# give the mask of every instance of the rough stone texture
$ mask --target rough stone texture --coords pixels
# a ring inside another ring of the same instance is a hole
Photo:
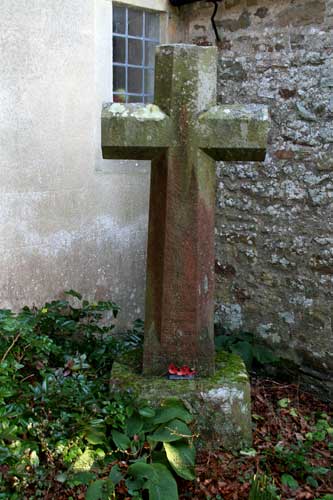
[[[219,99],[221,103],[250,102],[264,103],[269,106],[273,123],[271,132],[269,152],[265,165],[244,163],[226,164],[220,163],[217,170],[218,175],[216,237],[217,275],[216,298],[216,320],[235,330],[244,328],[254,331],[279,354],[299,367],[298,373],[308,386],[318,389],[325,395],[333,399],[333,216],[333,130],[332,126],[333,72],[333,0],[274,1],[270,0],[236,0],[226,2],[225,8],[219,10],[219,29],[222,40],[219,53]],[[213,40],[209,16],[211,9],[198,4],[183,10],[184,21],[187,25],[188,40],[206,44]],[[247,18],[246,26],[241,26],[241,19]]]
[[[171,397],[177,397],[181,399],[194,416],[193,432],[199,435],[198,445],[203,444],[212,448],[223,446],[229,449],[238,449],[250,447],[252,443],[250,386],[247,372],[241,359],[234,354],[220,353],[216,359],[216,372],[214,376],[203,379],[171,381],[164,378],[143,376],[133,370],[133,366],[136,366],[136,358],[129,356],[126,361],[114,363],[111,380],[111,391],[130,389],[135,393],[139,402],[147,402],[151,405],[158,406],[162,401]]]
[[[102,115],[102,146],[104,157],[152,159],[152,163],[148,249],[144,358],[143,368],[145,373],[158,375],[164,373],[171,362],[181,365],[185,363],[203,375],[214,374],[214,334],[213,327],[214,267],[215,160],[262,160],[265,155],[269,120],[267,109],[256,105],[238,106],[216,106],[216,50],[212,47],[198,47],[194,45],[175,44],[160,46],[157,51],[156,65],[155,100],[158,105],[111,104],[105,106]]]

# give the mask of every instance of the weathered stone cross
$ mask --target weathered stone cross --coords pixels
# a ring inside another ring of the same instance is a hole
[[[104,106],[102,117],[102,147],[104,159],[152,159],[148,242],[146,308],[143,371],[147,374],[161,375],[166,372],[169,363],[186,364],[196,369],[201,376],[214,373],[214,347],[213,328],[214,306],[214,223],[215,201],[215,161],[260,161],[264,160],[268,126],[267,108],[255,105],[243,106],[216,106],[217,59],[215,48],[180,44],[159,46],[156,57],[155,105],[112,104]]]

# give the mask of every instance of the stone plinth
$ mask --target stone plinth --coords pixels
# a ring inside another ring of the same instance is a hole
[[[123,389],[129,389],[133,390],[138,401],[145,402],[153,406],[159,405],[163,400],[173,397],[181,399],[194,416],[193,433],[199,435],[198,444],[210,448],[222,446],[228,449],[238,449],[250,447],[252,442],[251,421],[251,404],[249,379],[243,362],[236,354],[219,353],[216,358],[216,371],[214,376],[189,380],[180,380],[174,381],[161,377],[142,375],[134,370],[136,363],[134,359],[129,358],[125,361],[114,363],[111,381],[111,390]],[[139,372],[140,367],[138,362],[137,367]]]

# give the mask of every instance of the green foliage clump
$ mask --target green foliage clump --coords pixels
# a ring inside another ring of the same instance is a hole
[[[129,390],[110,395],[109,379],[113,360],[119,355],[141,346],[143,334],[143,323],[137,319],[132,329],[121,336],[113,333],[115,319],[120,308],[111,301],[88,302],[78,293],[70,289],[66,299],[49,302],[40,308],[23,308],[18,314],[8,310],[0,310],[0,499],[43,498],[46,491],[54,489],[56,484],[81,491],[87,488],[86,499],[112,499],[118,482],[125,480],[129,494],[136,498],[141,498],[141,491],[148,490],[150,498],[178,498],[177,486],[172,472],[188,479],[193,478],[194,454],[191,432],[188,426],[191,416],[179,401],[171,401],[161,409],[139,408]],[[123,469],[109,464],[131,463]]]
[[[237,354],[242,358],[248,370],[252,368],[253,363],[257,363],[259,365],[263,365],[271,363],[276,363],[279,359],[274,355],[272,351],[257,340],[253,333],[249,332],[244,332],[232,333],[222,328],[218,328],[215,337],[215,346],[217,350],[223,350]]]
[[[118,464],[114,465],[106,479],[93,482],[87,490],[86,500],[107,500],[119,482],[124,481],[128,494],[137,499],[141,499],[141,492],[147,491],[150,500],[178,500],[177,484],[172,472],[184,479],[191,480],[195,478],[194,470],[195,452],[192,433],[188,425],[192,420],[192,416],[180,401],[176,399],[169,399],[159,408],[155,409],[148,407],[137,408],[127,420],[123,433],[115,429],[110,434],[115,447],[115,451],[122,459],[131,463],[128,468],[120,469]]]

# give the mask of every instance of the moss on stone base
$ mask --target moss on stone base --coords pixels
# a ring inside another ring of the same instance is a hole
[[[216,370],[213,377],[197,378],[193,380],[169,380],[165,378],[144,376],[135,372],[131,367],[139,365],[132,362],[126,365],[126,360],[114,363],[111,380],[111,390],[128,389],[133,391],[138,401],[146,402],[154,407],[171,397],[179,397],[194,416],[194,433],[199,434],[199,445],[211,447],[222,446],[229,449],[237,449],[249,447],[252,442],[250,386],[248,376],[243,362],[238,355],[222,352],[216,356]]]

